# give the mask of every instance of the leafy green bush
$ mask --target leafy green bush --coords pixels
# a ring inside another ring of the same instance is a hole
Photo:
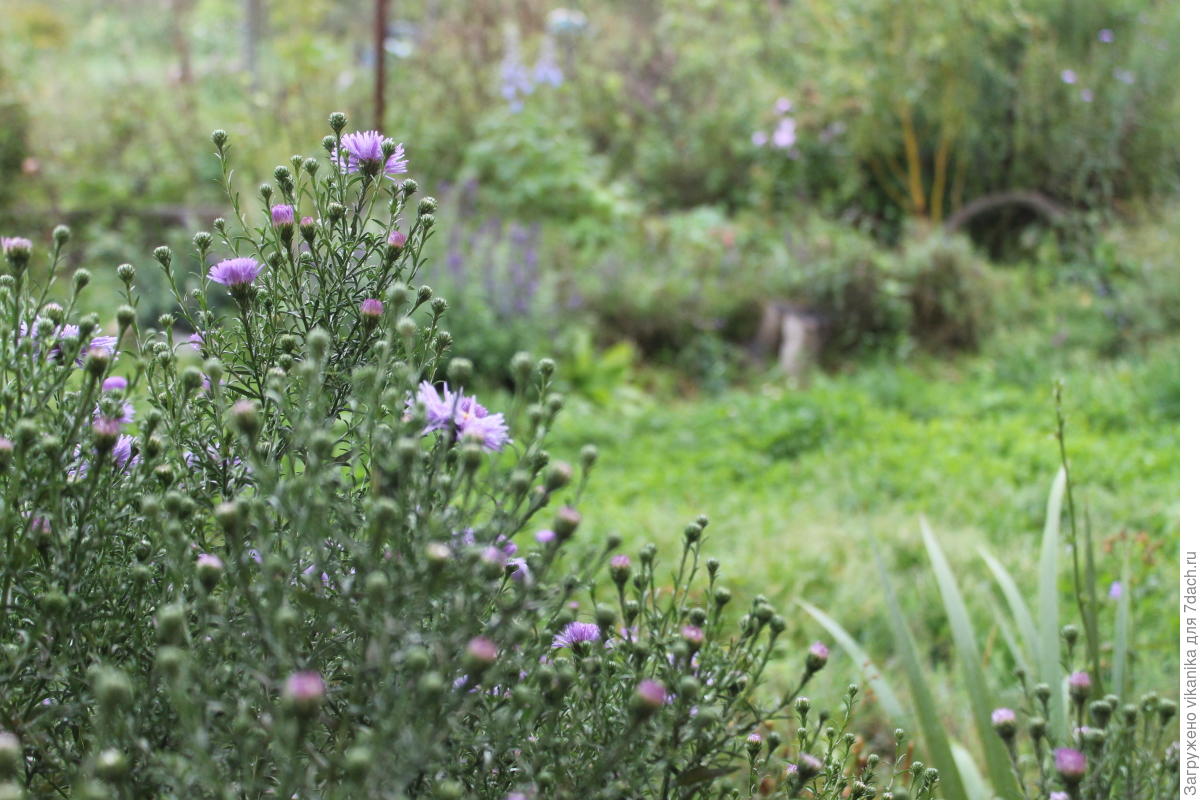
[[[736,796],[745,769],[777,775],[775,798],[805,792],[822,800],[903,785],[913,798],[929,798],[937,782],[936,770],[858,760],[847,737],[798,695],[829,655],[815,644],[793,688],[766,699],[758,689],[787,621],[761,596],[738,611],[716,560],[701,561],[708,519],[688,523],[678,566],[664,575],[653,544],[630,560],[611,536],[602,547],[575,549],[579,501],[598,451],[583,447],[578,471],[548,454],[548,435],[565,399],[553,390],[554,362],[521,355],[513,363],[515,389],[506,413],[492,413],[462,389],[473,369],[463,358],[444,364],[451,385],[429,382],[445,362],[454,337],[443,325],[446,302],[415,282],[436,220],[437,202],[403,179],[402,148],[375,133],[345,133],[346,116],[334,113],[324,144],[334,168],[298,156],[261,186],[254,211],[232,193],[233,214],[194,236],[196,266],[179,277],[170,247],[153,253],[179,305],[150,327],[138,322],[135,267],[117,268],[124,289],[114,337],[76,309],[91,273],[76,270],[67,307],[46,300],[46,290],[61,267],[71,233],[56,228],[45,281],[28,268],[41,249],[16,236],[2,241],[9,273],[0,278],[0,390],[5,398],[0,446],[0,519],[6,532],[0,594],[8,611],[0,621],[0,778],[5,796],[198,796],[216,793],[293,797]],[[775,717],[798,714],[799,739],[759,734]],[[217,162],[228,184],[230,136],[216,131]],[[553,510],[548,529],[533,532],[530,519]]]
[[[911,309],[912,334],[918,343],[932,351],[974,350],[978,348],[990,324],[991,302],[995,283],[985,262],[976,255],[967,240],[935,234],[906,241],[899,260],[899,273],[906,286],[906,292]]]

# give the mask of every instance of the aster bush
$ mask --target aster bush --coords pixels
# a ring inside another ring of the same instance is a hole
[[[418,281],[438,204],[405,179],[401,146],[375,132],[347,134],[345,115],[333,114],[323,160],[296,155],[260,188],[253,210],[231,190],[232,215],[197,235],[186,271],[166,246],[153,252],[178,306],[151,327],[138,323],[137,267],[117,267],[124,290],[114,337],[76,309],[90,273],[76,270],[64,295],[57,284],[70,231],[56,228],[50,249],[15,236],[3,240],[7,273],[0,278],[0,519],[5,533],[0,571],[0,792],[7,797],[694,797],[932,795],[938,773],[899,758],[886,770],[847,730],[854,690],[840,718],[814,712],[799,692],[824,665],[828,651],[815,645],[790,691],[768,692],[762,676],[787,624],[764,597],[735,602],[716,561],[700,556],[709,521],[701,516],[686,526],[677,565],[664,571],[653,545],[629,558],[614,535],[601,548],[575,548],[580,501],[598,451],[584,446],[575,465],[551,459],[547,438],[565,399],[554,391],[555,363],[518,353],[512,364],[513,394],[501,413],[467,392],[472,364],[448,356],[454,338],[444,326],[447,303]],[[221,130],[211,138],[229,186],[231,139]],[[49,280],[32,280],[31,260],[45,258]]]

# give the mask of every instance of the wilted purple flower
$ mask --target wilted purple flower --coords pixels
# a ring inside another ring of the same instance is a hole
[[[1113,31],[1110,29],[1105,28],[1100,30],[1097,35],[1098,41],[1102,43],[1112,43],[1115,37]]]
[[[1109,599],[1119,599],[1123,593],[1123,587],[1121,581],[1113,581],[1108,592]]]
[[[1054,750],[1054,756],[1055,768],[1064,781],[1070,784],[1078,783],[1086,773],[1087,765],[1086,756],[1078,750],[1070,748],[1059,748]]]
[[[544,529],[535,532],[534,537],[537,542],[544,544],[548,544],[554,541],[556,537],[553,531],[548,529]]]
[[[1094,94],[1092,90],[1086,88],[1080,91],[1080,96],[1084,103],[1091,103],[1094,99]]]
[[[293,206],[286,204],[279,204],[271,207],[270,212],[273,226],[278,227],[294,224],[295,217]]]
[[[112,376],[105,379],[102,384],[102,391],[108,392],[113,391],[123,391],[127,388],[128,384],[127,380],[123,377],[119,376]]]
[[[345,152],[344,156],[340,153],[335,153],[332,157],[333,163],[347,173],[359,172],[368,175],[383,174],[389,176],[406,173],[408,162],[404,157],[404,146],[397,142],[395,152],[383,163],[383,145],[385,138],[381,133],[372,130],[354,132],[342,137],[341,145]]]
[[[1060,73],[1060,77],[1063,83],[1069,84],[1073,84],[1077,82],[1077,75],[1072,69],[1065,69]]]
[[[552,643],[552,648],[572,647],[586,643],[596,641],[600,638],[600,629],[596,624],[576,621],[567,624],[560,633],[556,635]]]
[[[240,257],[221,261],[211,268],[208,274],[208,278],[217,283],[233,288],[239,288],[249,286],[261,272],[261,266],[255,259],[247,257]]]

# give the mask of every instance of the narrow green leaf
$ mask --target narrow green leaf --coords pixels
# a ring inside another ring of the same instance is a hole
[[[991,726],[991,713],[995,707],[979,652],[977,639],[966,607],[950,566],[927,521],[922,517],[920,521],[921,532],[948,619],[955,646],[955,652],[967,690],[978,736],[983,748],[988,773],[999,795],[1005,798],[1016,798],[1021,793],[1002,742]]]
[[[890,684],[875,667],[872,660],[853,636],[831,617],[819,608],[801,600],[799,605],[826,630],[851,657],[859,668],[864,679],[870,686],[886,714],[899,725],[906,724],[909,716],[898,699]]]
[[[990,794],[987,784],[970,752],[959,741],[951,741],[951,748],[955,762],[971,798],[987,798]]]
[[[982,547],[980,553],[996,580],[1004,596],[1020,636],[1025,653],[1032,657],[1037,653],[1038,637],[1032,615],[1022,593],[1011,575],[998,560]]]
[[[877,551],[874,552],[885,595],[885,601],[890,613],[893,635],[906,672],[913,696],[922,733],[933,764],[939,769],[941,792],[945,800],[979,800],[978,796],[969,795],[958,769],[939,713],[924,677],[924,668],[919,658],[911,632],[906,622],[889,575],[884,567]]]
[[[1037,651],[1038,679],[1052,688],[1050,707],[1050,728],[1060,740],[1065,740],[1067,733],[1064,700],[1062,693],[1063,680],[1060,647],[1058,568],[1059,536],[1066,477],[1065,469],[1060,468],[1055,478],[1049,495],[1040,556],[1038,590],[1038,646]]]
[[[999,629],[1005,643],[1017,664],[1026,674],[1030,674],[1027,649],[1019,639],[999,600],[990,591],[985,591],[985,597],[993,620]]]
[[[1098,694],[1104,694],[1103,677],[1100,670],[1099,641],[1097,582],[1094,559],[1094,550],[1090,519],[1090,515],[1085,513],[1084,535],[1085,543],[1085,587],[1077,587],[1077,592],[1084,592],[1087,598],[1084,604],[1084,622],[1087,635],[1087,646],[1093,674],[1097,675],[1095,690]]]

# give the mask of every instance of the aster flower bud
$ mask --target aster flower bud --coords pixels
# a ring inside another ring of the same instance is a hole
[[[693,544],[699,540],[703,530],[701,526],[694,522],[688,524],[685,528],[684,532],[685,542],[689,544]]]
[[[124,753],[114,748],[106,748],[97,755],[95,763],[95,774],[104,780],[112,782],[121,780],[129,771],[129,761]]]
[[[438,206],[437,200],[431,196],[426,196],[419,201],[418,208],[418,213],[421,215],[428,215],[436,213]]]
[[[647,719],[664,706],[667,701],[667,689],[659,682],[652,679],[645,679],[638,684],[631,701],[631,712],[636,719],[643,720]]]
[[[128,677],[122,671],[109,667],[102,667],[96,672],[93,683],[93,692],[102,714],[111,715],[124,709],[128,708],[133,698],[133,689]]]
[[[93,347],[88,350],[84,364],[85,369],[93,378],[100,379],[108,369],[111,363],[111,355],[108,349],[100,347]]]
[[[328,122],[331,128],[335,133],[339,133],[346,127],[347,121],[347,117],[345,113],[341,112],[332,112],[329,117]]]
[[[1158,712],[1160,721],[1162,725],[1167,725],[1175,715],[1177,711],[1177,707],[1176,703],[1168,699],[1164,699],[1159,703]]]
[[[727,587],[718,587],[715,591],[713,596],[718,608],[724,607],[726,605],[732,600],[732,592]]]
[[[498,648],[492,640],[484,636],[478,636],[469,641],[466,648],[466,664],[469,671],[476,674],[495,663],[498,657]]]
[[[109,417],[101,416],[94,421],[92,427],[93,436],[92,437],[93,445],[97,452],[103,454],[113,449],[120,434],[121,424],[119,420]]]
[[[0,472],[7,470],[11,463],[14,446],[12,441],[4,437],[0,437]]]
[[[418,185],[416,181],[410,178],[404,180],[401,185],[401,189],[406,198],[407,198],[414,194],[418,189]]]
[[[265,203],[270,203],[270,201],[274,191],[270,185],[266,183],[262,183],[259,187],[259,194]]]
[[[1070,748],[1059,748],[1054,751],[1054,760],[1055,768],[1063,782],[1072,787],[1076,786],[1082,781],[1087,769],[1087,760],[1085,755],[1080,751]]]
[[[224,567],[222,560],[214,555],[205,553],[198,555],[196,563],[197,577],[204,589],[209,592],[219,583]]]
[[[613,580],[619,588],[624,586],[628,579],[631,571],[631,562],[628,556],[619,554],[614,556],[610,559],[610,573]]]
[[[452,358],[447,369],[447,374],[452,384],[456,384],[462,386],[470,380],[473,370],[473,366],[470,360],[463,358]]]
[[[3,252],[14,273],[20,275],[28,263],[32,249],[32,242],[28,239],[21,237],[2,237],[0,241],[0,248]]]
[[[76,270],[73,276],[73,288],[76,295],[80,292],[90,283],[91,275],[90,271],[86,269],[81,268]]]
[[[260,428],[260,421],[257,407],[251,400],[243,399],[236,402],[231,409],[230,417],[236,429],[251,439],[255,438]]]
[[[550,466],[546,474],[545,481],[546,490],[552,492],[562,488],[570,483],[572,475],[570,465],[564,462],[556,462]]]
[[[116,317],[120,330],[128,329],[136,320],[136,311],[133,307],[123,303],[117,310]]]
[[[211,140],[218,150],[222,150],[227,142],[228,140],[228,136],[225,130],[217,129],[211,133]]]
[[[1092,720],[1098,728],[1102,728],[1106,727],[1111,717],[1113,706],[1105,700],[1099,700],[1092,702],[1089,706],[1089,712]]]
[[[427,285],[421,285],[417,291],[417,300],[419,304],[429,301],[433,294],[433,289]]]
[[[68,226],[60,224],[55,227],[52,232],[53,240],[58,248],[63,246],[71,239],[71,231]]]
[[[556,365],[554,359],[544,358],[539,361],[537,366],[539,374],[541,375],[543,379],[549,379],[554,373]]]
[[[319,672],[309,670],[292,673],[285,681],[282,696],[286,708],[299,716],[308,717],[316,713],[319,709],[325,695],[326,689],[325,683]]]
[[[1006,741],[1011,741],[1015,735],[1017,730],[1016,715],[1012,709],[1006,708],[998,708],[992,712],[991,717],[992,726],[1000,737]]]
[[[573,508],[564,506],[558,510],[552,524],[552,528],[559,542],[560,541],[566,541],[572,536],[578,527],[581,521],[581,515]]]
[[[806,672],[810,674],[814,674],[819,671],[826,665],[829,655],[829,648],[821,641],[812,642],[806,656]]]
[[[344,218],[346,210],[344,205],[333,201],[327,208],[327,215],[330,220],[335,223],[340,221]]]
[[[1092,682],[1089,674],[1083,671],[1079,671],[1071,674],[1068,678],[1068,691],[1072,699],[1078,704],[1082,704],[1090,696]]]
[[[1034,695],[1040,703],[1044,705],[1048,702],[1051,695],[1051,690],[1048,684],[1040,683],[1034,687]]]

